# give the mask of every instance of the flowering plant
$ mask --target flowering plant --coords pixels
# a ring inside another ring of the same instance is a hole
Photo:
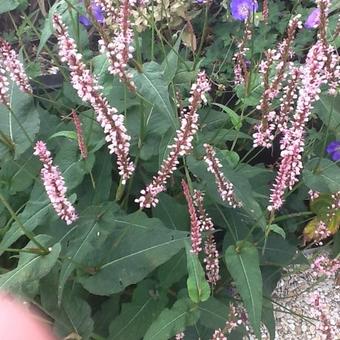
[[[16,293],[37,306],[53,326],[53,331],[64,339],[218,339],[241,338],[246,332],[258,338],[266,331],[272,339],[275,335],[274,310],[281,306],[271,296],[284,267],[292,263],[305,262],[304,247],[332,247],[333,259],[319,260],[311,266],[322,273],[338,271],[340,199],[338,90],[340,79],[338,25],[329,0],[319,0],[308,8],[300,6],[285,8],[285,2],[236,0],[222,6],[212,1],[174,2],[130,0],[58,0],[47,12],[40,33],[35,27],[43,21],[34,22],[26,6],[7,9],[25,19],[15,37],[8,32],[0,40],[0,289]],[[12,18],[0,4],[0,12],[4,18]],[[30,49],[24,42],[34,42]]]

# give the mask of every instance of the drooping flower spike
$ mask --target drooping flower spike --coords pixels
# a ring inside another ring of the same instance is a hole
[[[76,128],[77,138],[79,148],[82,158],[85,159],[88,157],[88,153],[84,137],[83,130],[81,124],[81,122],[76,112],[73,109],[72,113],[72,117],[74,124]]]
[[[231,13],[234,19],[242,21],[246,20],[252,13],[256,12],[258,8],[258,4],[256,0],[232,0],[230,4]]]
[[[216,153],[214,149],[211,145],[204,144],[205,151],[204,161],[208,164],[207,170],[212,173],[215,177],[217,188],[222,200],[226,202],[234,208],[242,207],[242,203],[236,199],[234,191],[234,187],[232,183],[226,179],[224,175],[220,169],[222,166],[219,159],[216,157]]]
[[[170,150],[168,157],[164,159],[158,172],[153,178],[152,182],[147,187],[141,191],[141,196],[134,201],[139,204],[141,208],[150,208],[156,206],[158,202],[157,194],[166,190],[166,184],[168,179],[177,168],[180,156],[184,156],[189,154],[192,148],[192,141],[198,129],[198,119],[199,117],[197,111],[203,101],[205,103],[205,93],[210,90],[210,85],[207,79],[204,70],[198,74],[196,82],[191,86],[191,96],[189,99],[189,105],[188,109],[183,109],[181,116],[181,124],[180,129],[176,131],[176,136],[174,139],[174,144],[168,146]]]
[[[45,189],[53,207],[60,218],[65,221],[69,225],[79,218],[74,207],[66,197],[67,187],[66,189],[64,179],[58,167],[53,165],[53,162],[50,151],[47,148],[45,143],[41,141],[38,141],[35,146],[34,150],[34,155],[38,156],[40,160],[43,164],[43,168],[41,170],[41,176]]]
[[[117,75],[122,82],[126,84],[130,91],[134,92],[136,88],[131,75],[127,71],[127,65],[132,56],[134,49],[132,45],[133,39],[133,31],[130,20],[132,6],[135,5],[136,0],[121,0],[119,13],[117,16],[117,28],[115,29],[114,36],[112,41],[108,41],[107,37],[102,36],[98,43],[99,43],[101,53],[105,53],[110,64],[108,69],[111,74]]]
[[[130,142],[130,137],[127,132],[124,122],[124,116],[118,113],[117,109],[110,106],[106,98],[99,92],[100,88],[97,81],[88,69],[82,60],[82,56],[77,50],[75,42],[69,35],[59,15],[53,15],[53,23],[57,34],[59,49],[59,54],[62,62],[66,62],[70,68],[71,74],[71,82],[73,86],[77,91],[80,98],[85,102],[90,103],[96,113],[96,118],[102,127],[106,136],[105,139],[108,144],[109,153],[114,153],[117,157],[117,162],[120,175],[122,179],[122,183],[125,184],[132,174],[134,170],[134,164],[130,160],[129,152]]]
[[[0,39],[0,62],[9,75],[16,83],[20,89],[22,91],[27,93],[32,94],[32,88],[29,82],[28,76],[26,75],[23,64],[21,62],[18,55],[8,42],[1,38]]]
[[[0,105],[1,103],[7,106],[9,105],[9,102],[8,93],[9,87],[8,89],[9,83],[5,72],[0,63]]]
[[[183,179],[181,183],[185,198],[187,202],[191,228],[190,227],[191,233],[190,231],[191,239],[191,252],[197,255],[199,254],[199,253],[202,249],[201,245],[202,241],[201,230],[201,222],[198,217],[197,214],[196,210],[194,206],[193,200],[191,196],[189,188],[187,184]]]

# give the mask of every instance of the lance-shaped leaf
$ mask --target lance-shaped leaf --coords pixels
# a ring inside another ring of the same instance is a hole
[[[147,218],[145,214],[140,212],[135,213],[127,216],[116,217],[112,218],[111,233],[101,250],[96,249],[96,258],[92,265],[99,270],[93,275],[81,278],[81,282],[85,288],[93,294],[102,295],[107,295],[121,291],[129,285],[139,282],[149,273],[157,267],[168,260],[180,250],[184,247],[184,240],[188,237],[186,232],[176,231],[166,228],[159,219]]]
[[[133,71],[133,79],[137,87],[139,93],[151,104],[155,106],[156,115],[161,115],[174,129],[178,125],[174,111],[170,102],[167,82],[165,80],[163,72],[163,68],[155,62],[151,62],[143,65],[143,73],[138,73],[137,71]]]
[[[225,253],[225,260],[229,271],[235,283],[247,310],[249,318],[255,333],[259,338],[260,330],[260,326],[262,307],[262,278],[260,269],[258,252],[255,246],[249,242],[245,241],[237,242],[236,246],[232,245],[228,247]]]
[[[200,323],[206,327],[213,329],[223,328],[226,322],[228,317],[229,309],[227,303],[223,301],[223,302],[211,296],[208,300],[199,304],[200,316]]]
[[[38,280],[47,275],[54,266],[58,258],[61,248],[59,242],[51,247],[50,252],[46,255],[22,252],[20,255],[17,267],[13,270],[4,274],[0,275],[0,291],[5,290],[9,290],[16,293],[20,290],[21,286],[30,282]],[[43,245],[49,248],[51,238],[46,235],[39,235],[35,238]],[[36,245],[34,242],[30,241],[24,249],[28,250],[32,248],[36,249]]]
[[[17,86],[13,85],[10,94],[11,110],[2,104],[0,104],[0,158],[3,162],[7,158],[9,158],[11,153],[13,153],[15,159],[31,146],[32,141],[39,130],[40,121],[39,116],[39,112],[34,104],[33,97],[25,93],[21,92]]]
[[[58,304],[60,305],[64,287],[67,280],[75,268],[79,265],[85,267],[88,265],[88,261],[87,257],[91,254],[91,256],[102,249],[104,243],[108,235],[111,225],[114,213],[118,214],[119,207],[116,205],[109,204],[111,205],[93,206],[88,208],[82,215],[80,219],[76,222],[77,227],[73,229],[73,231],[65,237],[62,243],[64,246],[62,252],[64,259],[61,266],[58,289]]]
[[[140,282],[134,292],[132,300],[130,303],[123,304],[121,314],[117,317],[116,317],[110,325],[110,334],[109,338],[119,340],[137,340],[142,339],[146,331],[161,312],[165,306],[167,302],[166,294],[164,292],[160,292],[155,289],[155,283],[149,280]]]
[[[197,303],[205,301],[209,298],[210,294],[210,287],[208,283],[205,278],[205,273],[197,255],[191,252],[191,248],[188,242],[186,242],[187,267],[188,273],[187,286],[190,299],[194,302]]]
[[[188,298],[184,298],[179,300],[175,303],[171,309],[164,309],[157,319],[151,326],[148,330],[144,337],[144,340],[167,340],[179,332],[184,331],[186,327],[194,324],[198,321],[200,313],[196,305],[194,305]]]

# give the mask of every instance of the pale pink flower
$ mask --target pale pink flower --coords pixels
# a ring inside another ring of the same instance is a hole
[[[72,113],[72,117],[74,124],[76,128],[77,138],[79,149],[81,153],[82,158],[85,159],[88,157],[88,153],[85,141],[81,122],[76,112],[73,109]]]
[[[32,94],[32,89],[27,76],[24,69],[23,65],[19,59],[19,57],[16,52],[12,48],[10,44],[1,38],[0,39],[0,61],[10,76],[16,83],[20,89],[22,91],[27,93]]]
[[[220,328],[216,330],[215,330],[212,336],[211,340],[227,340],[227,338],[224,334],[222,330]]]
[[[113,1],[111,0],[94,0],[95,5],[99,6],[105,14],[106,17],[109,18],[113,21],[115,21],[117,16],[116,11],[113,5]]]
[[[287,69],[289,65],[289,61],[293,55],[292,46],[295,34],[298,28],[301,28],[302,24],[300,20],[300,15],[293,17],[289,23],[287,33],[287,37],[278,45],[276,50],[268,50],[266,53],[266,61],[263,61],[260,65],[260,72],[263,78],[264,93],[257,108],[261,111],[262,115],[261,122],[255,127],[256,131],[253,135],[254,139],[254,147],[260,146],[268,148],[271,146],[275,136],[275,132],[277,124],[276,119],[276,114],[272,107],[272,102],[280,93],[283,81],[288,77]],[[275,73],[273,78],[270,82],[269,77],[271,66],[275,61]]]
[[[320,196],[320,193],[316,191],[310,190],[309,189],[308,194],[309,196],[311,201],[312,201],[316,199]]]
[[[184,332],[180,332],[176,334],[175,339],[176,340],[183,340],[185,335]]]
[[[317,245],[322,245],[323,243],[322,241],[330,236],[331,236],[331,232],[329,231],[327,226],[325,222],[321,220],[319,222],[316,227],[313,235],[312,238]]]
[[[340,269],[340,262],[339,258],[331,259],[327,256],[323,255],[320,255],[315,259],[311,265],[311,269],[313,270],[313,276],[317,277],[324,276],[329,276],[327,277],[334,276]]]
[[[224,175],[220,169],[222,166],[219,159],[216,157],[216,153],[214,149],[211,145],[205,144],[204,143],[204,147],[206,151],[204,159],[208,166],[207,170],[212,173],[215,177],[215,181],[217,186],[217,189],[223,201],[227,202],[232,208],[242,207],[242,203],[237,200],[234,193],[234,187],[232,183],[226,179]]]
[[[48,151],[45,143],[41,141],[38,141],[35,146],[35,150],[34,155],[37,155],[43,164],[43,168],[41,170],[41,177],[45,187],[48,196],[54,209],[59,217],[63,220],[69,225],[79,218],[74,208],[70,202],[66,197],[67,189],[65,185],[64,179],[60,171],[58,166],[54,166],[50,151]]]
[[[131,91],[135,91],[136,88],[131,75],[126,70],[128,61],[132,58],[132,54],[134,50],[132,45],[133,39],[133,31],[130,20],[131,12],[131,6],[135,5],[135,0],[121,0],[119,13],[116,20],[117,22],[117,27],[114,33],[114,37],[112,42],[108,42],[103,36],[99,43],[101,52],[106,54],[110,64],[108,69],[111,74],[119,76],[120,80],[126,84]]]
[[[279,168],[270,197],[270,204],[267,209],[270,211],[277,210],[282,206],[284,199],[284,194],[287,188],[291,190],[294,185],[298,182],[298,178],[303,168],[302,161],[302,153],[304,149],[304,139],[306,124],[308,122],[314,102],[319,99],[320,88],[325,79],[323,70],[325,62],[324,46],[319,40],[309,51],[306,60],[305,65],[301,67],[301,85],[297,102],[295,113],[292,118],[292,123],[286,130],[282,131],[283,135],[281,142],[281,159]]]
[[[79,96],[82,100],[91,104],[97,115],[96,118],[104,130],[106,137],[105,139],[108,144],[109,152],[116,154],[119,174],[122,178],[122,183],[125,184],[128,178],[130,178],[134,170],[134,165],[129,156],[130,138],[124,124],[124,116],[118,113],[116,108],[110,106],[106,98],[99,92],[100,88],[96,79],[95,79],[82,60],[82,56],[77,50],[75,42],[69,35],[59,15],[53,15],[53,23],[57,34],[59,49],[59,54],[62,62],[67,62],[71,72],[71,81],[73,86],[77,91]]]
[[[201,245],[202,241],[201,230],[200,220],[198,218],[194,205],[187,183],[183,180],[181,182],[184,195],[186,199],[188,206],[188,210],[190,218],[191,228],[191,243],[192,247],[191,252],[192,252],[197,255],[198,255],[201,250],[202,250]]]
[[[169,155],[163,162],[156,176],[153,177],[153,181],[144,189],[140,191],[141,195],[135,202],[140,204],[140,208],[149,208],[157,205],[158,201],[157,194],[166,190],[166,184],[168,179],[177,168],[179,162],[178,157],[188,155],[192,148],[192,141],[198,129],[198,119],[199,117],[197,111],[203,101],[205,103],[205,93],[210,90],[210,86],[204,71],[199,73],[196,81],[191,88],[191,97],[188,99],[190,104],[188,109],[183,109],[180,129],[176,131],[176,136],[174,139],[174,144],[168,146],[170,149]]]
[[[318,333],[323,335],[322,339],[331,340],[335,339],[335,335],[332,330],[332,326],[329,318],[327,306],[321,298],[319,292],[315,291],[317,292],[313,292],[306,302],[310,305],[311,310],[310,313],[313,318],[317,320],[316,326]]]
[[[0,63],[0,103],[4,104],[7,106],[9,106],[9,102],[8,93],[9,87],[8,89],[9,83],[5,72]]]

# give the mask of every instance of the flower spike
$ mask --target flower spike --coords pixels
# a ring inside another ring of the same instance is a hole
[[[77,50],[75,42],[69,35],[59,15],[53,15],[53,23],[57,34],[59,49],[59,54],[62,62],[66,62],[70,68],[71,74],[71,81],[73,86],[77,91],[80,98],[85,102],[89,102],[96,113],[96,118],[98,122],[102,127],[106,136],[105,140],[108,144],[109,152],[116,154],[119,174],[122,178],[122,183],[125,184],[128,178],[130,178],[134,170],[134,164],[130,161],[129,152],[130,142],[130,137],[127,132],[124,122],[124,116],[118,113],[117,109],[110,106],[106,98],[99,92],[100,87],[97,81],[88,69],[82,60],[82,56]]]
[[[22,63],[20,62],[19,57],[16,52],[12,48],[10,44],[4,40],[5,39],[0,38],[0,62],[2,62],[3,66],[11,77],[16,83],[20,89],[20,90],[29,94],[32,94],[32,89],[27,75],[26,74]]]
[[[38,141],[35,146],[35,150],[34,155],[37,155],[43,164],[43,168],[41,170],[41,177],[45,187],[48,196],[54,209],[59,217],[66,222],[67,225],[71,224],[79,218],[75,210],[75,209],[69,201],[65,196],[67,189],[65,185],[64,179],[58,167],[53,165],[53,162],[50,151],[47,148],[45,143],[41,141]]]
[[[212,146],[207,144],[203,144],[206,151],[204,159],[208,166],[208,171],[212,173],[215,177],[217,188],[222,200],[226,202],[234,208],[242,207],[242,203],[236,200],[234,192],[234,187],[232,183],[227,180],[223,174],[220,169],[222,165],[219,160],[216,156],[216,152]]]
[[[192,148],[192,141],[198,129],[198,119],[199,117],[197,111],[203,101],[205,103],[205,93],[210,90],[210,86],[204,71],[199,73],[196,81],[191,88],[191,97],[188,99],[190,104],[188,109],[183,109],[180,129],[176,131],[176,136],[174,139],[174,144],[169,146],[170,150],[169,155],[163,162],[156,176],[153,177],[153,180],[145,189],[141,190],[141,196],[134,201],[139,204],[141,208],[148,208],[156,206],[158,202],[157,195],[161,192],[165,191],[167,180],[176,169],[179,162],[178,157],[188,155]]]

